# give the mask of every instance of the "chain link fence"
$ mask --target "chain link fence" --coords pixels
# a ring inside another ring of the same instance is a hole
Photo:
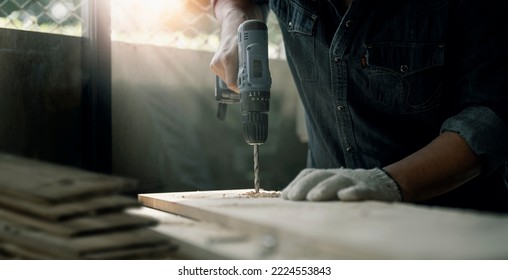
[[[111,39],[115,41],[165,46],[214,52],[219,46],[219,27],[212,13],[210,0],[111,0]],[[0,0],[0,28],[6,28],[59,34],[75,36],[82,36],[84,23],[82,16],[83,3],[88,0]],[[284,49],[280,32],[275,17],[271,13],[268,19],[270,45],[269,49],[271,58],[284,59]]]
[[[61,34],[75,36],[82,36],[82,31],[83,21],[81,17],[82,0],[0,0],[0,28],[6,28],[40,32]]]

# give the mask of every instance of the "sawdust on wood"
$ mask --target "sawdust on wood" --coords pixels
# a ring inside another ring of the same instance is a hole
[[[273,198],[280,197],[281,193],[280,191],[273,191],[269,192],[261,191],[257,192],[253,191],[249,191],[239,195],[240,197],[255,198]]]

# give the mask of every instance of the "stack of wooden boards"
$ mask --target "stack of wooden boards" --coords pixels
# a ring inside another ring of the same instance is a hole
[[[4,154],[0,154],[0,258],[29,259],[160,259],[169,258],[175,248],[167,236],[156,232],[151,228],[158,223],[155,219],[131,213],[127,210],[140,206],[137,200],[124,194],[134,190],[137,183],[133,180],[90,172],[82,170]]]

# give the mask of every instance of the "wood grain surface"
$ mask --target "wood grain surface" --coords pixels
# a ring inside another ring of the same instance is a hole
[[[251,198],[242,194],[252,190],[225,190],[219,191],[167,193],[139,194],[138,198],[143,205],[200,221],[219,224],[224,227],[258,236],[271,236],[276,248],[274,255],[292,258],[334,259],[508,259],[508,216],[455,209],[419,206],[402,203],[362,202],[299,202],[287,201],[280,198]]]

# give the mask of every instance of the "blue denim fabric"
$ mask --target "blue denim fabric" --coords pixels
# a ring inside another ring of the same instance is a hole
[[[507,39],[507,25],[502,21],[506,3],[487,6],[476,1],[418,0],[355,0],[346,12],[337,8],[332,0],[271,0],[270,7],[277,17],[284,37],[288,62],[305,109],[309,140],[308,168],[365,168],[382,167],[399,160],[423,147],[444,131],[458,132],[476,153],[484,159],[484,170],[481,176],[451,192],[426,203],[431,204],[492,210],[508,211],[508,191],[503,176],[508,154],[508,52],[502,43]]]

